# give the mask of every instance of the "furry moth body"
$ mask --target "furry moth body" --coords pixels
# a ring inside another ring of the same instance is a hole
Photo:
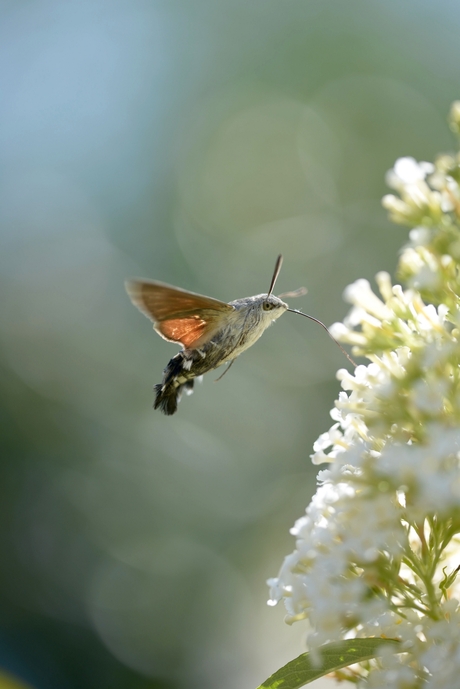
[[[267,327],[287,311],[292,311],[316,321],[327,330],[326,326],[316,319],[298,311],[291,310],[281,298],[274,296],[272,292],[282,264],[282,256],[279,254],[268,293],[240,299],[227,303],[202,295],[196,294],[161,282],[145,280],[131,280],[126,282],[126,289],[133,304],[152,321],[155,331],[165,339],[182,345],[182,350],[171,359],[164,370],[162,382],[156,385],[154,407],[167,415],[173,415],[176,411],[182,392],[192,393],[195,379],[223,364],[231,365],[236,358],[258,340]],[[298,296],[306,291],[302,288],[295,292],[287,293],[280,296]]]

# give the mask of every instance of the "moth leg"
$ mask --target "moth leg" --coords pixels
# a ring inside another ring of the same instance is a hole
[[[224,371],[214,382],[216,382],[220,381],[223,377],[229,370],[233,363],[234,363],[235,359],[234,359],[232,360],[231,360]]]

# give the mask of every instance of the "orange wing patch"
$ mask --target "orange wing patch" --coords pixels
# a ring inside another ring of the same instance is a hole
[[[180,343],[186,348],[198,348],[210,340],[223,324],[228,316],[235,309],[230,304],[202,295],[186,291],[167,284],[155,281],[139,280],[133,280],[126,283],[126,288],[133,304],[153,322],[155,331],[168,341]]]
[[[161,336],[170,341],[179,342],[186,348],[196,348],[207,342],[218,329],[214,323],[210,323],[196,316],[194,317],[164,320],[155,325],[155,329]]]

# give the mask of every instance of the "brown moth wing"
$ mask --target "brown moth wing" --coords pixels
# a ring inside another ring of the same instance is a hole
[[[193,316],[161,321],[154,326],[155,331],[165,339],[172,342],[180,342],[185,348],[190,349],[198,348],[208,342],[221,327],[221,314],[217,317],[201,311],[200,314],[194,314]]]
[[[154,323],[154,329],[165,339],[172,342],[179,342],[186,348],[197,348],[208,342],[221,327],[223,316],[234,308],[228,304],[212,298],[175,287],[162,282],[143,280],[133,280],[126,283],[127,292],[135,306]]]

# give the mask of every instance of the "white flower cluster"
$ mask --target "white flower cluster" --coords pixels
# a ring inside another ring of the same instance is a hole
[[[344,369],[337,372],[343,388],[331,414],[335,424],[315,442],[312,461],[316,464],[334,460],[351,447],[365,443],[372,449],[380,451],[389,440],[420,441],[424,439],[429,423],[440,422],[452,425],[460,421],[460,378],[457,365],[460,361],[458,333],[451,323],[449,308],[444,305],[425,305],[414,290],[403,291],[400,285],[391,286],[388,274],[382,272],[376,277],[384,302],[373,293],[367,280],[359,280],[346,290],[345,296],[354,306],[344,324],[335,324],[331,329],[334,336],[355,346],[358,353],[365,354],[373,363],[357,366],[353,375]],[[360,325],[361,331],[353,330]]]
[[[278,578],[271,581],[272,604],[284,596],[288,613],[287,622],[292,622],[308,617],[315,630],[310,639],[315,645],[342,638],[343,631],[354,626],[363,619],[373,619],[387,611],[385,600],[368,596],[369,587],[373,587],[373,580],[379,578],[379,571],[400,554],[407,535],[397,518],[402,508],[388,490],[377,495],[364,491],[348,480],[353,472],[352,467],[343,467],[343,480],[333,480],[329,472],[322,472],[324,481],[314,497],[304,517],[298,520],[291,532],[297,538],[297,550],[286,558]],[[359,576],[358,571],[363,572],[363,566],[367,576]]]
[[[460,685],[460,577],[460,450],[460,156],[441,156],[434,165],[405,158],[398,160],[386,179],[400,196],[386,196],[383,201],[395,221],[413,226],[399,263],[399,276],[404,287],[392,284],[386,272],[375,277],[381,296],[375,295],[367,281],[358,279],[344,294],[353,307],[344,323],[334,325],[333,336],[353,346],[354,353],[369,358],[370,364],[357,366],[353,374],[341,369],[338,374],[343,389],[331,413],[334,425],[315,442],[312,460],[316,465],[327,461],[330,468],[319,473],[320,487],[303,516],[291,531],[296,538],[296,550],[285,559],[277,578],[270,580],[272,606],[284,599],[288,623],[307,618],[310,628],[308,643],[313,650],[326,642],[353,637],[383,637],[400,639],[397,653],[388,647],[379,659],[340,674],[341,679],[366,680],[369,687],[446,689]],[[460,104],[453,105],[450,125],[460,133]]]

